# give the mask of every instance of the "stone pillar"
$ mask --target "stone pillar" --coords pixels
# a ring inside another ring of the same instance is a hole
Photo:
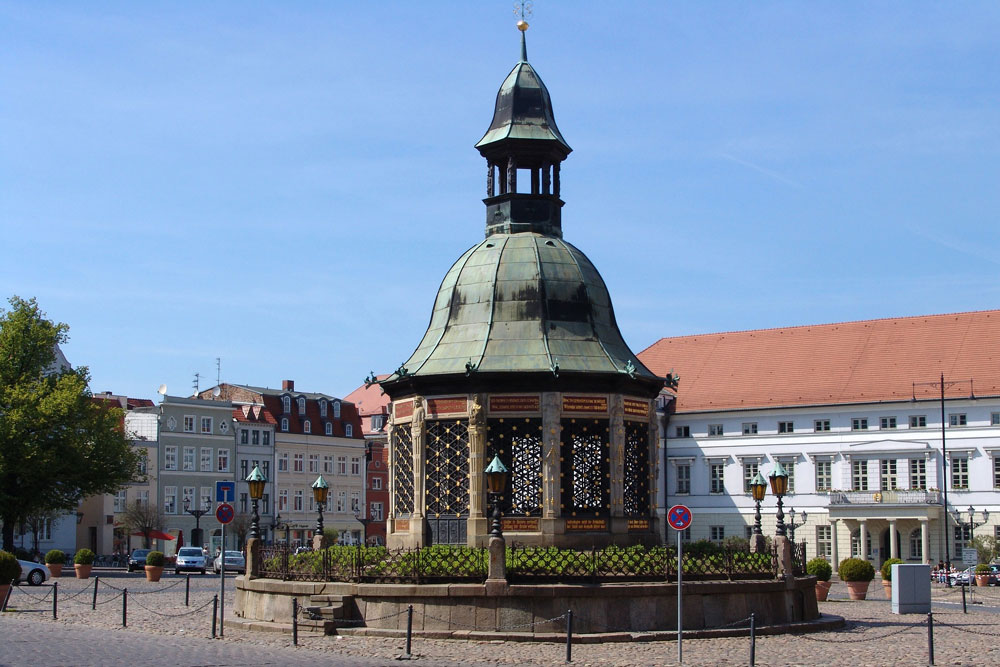
[[[424,546],[425,473],[425,440],[425,417],[426,413],[422,396],[415,396],[411,430],[413,454],[413,484],[414,506],[409,530],[410,534],[409,546]]]
[[[899,558],[897,546],[896,535],[897,530],[896,527],[896,520],[892,519],[889,522],[889,534],[890,554],[890,558]]]
[[[785,536],[774,536],[773,541],[778,558],[778,574],[786,579],[793,578],[792,551],[792,542]]]
[[[485,402],[488,398],[483,394],[472,394],[469,409],[469,519],[467,528],[468,544],[474,547],[476,538],[482,539],[487,533],[488,522],[484,512],[484,495],[483,482],[485,466],[489,464],[485,461],[486,447],[486,423]]]
[[[612,517],[622,517],[624,513],[623,501],[624,493],[624,452],[625,438],[623,398],[621,394],[613,394],[610,398],[610,441],[609,445],[610,459],[609,471],[610,475],[610,500]]]
[[[326,548],[326,539],[324,534],[320,534],[318,535],[313,535],[312,542],[312,549],[315,551],[320,551]]]
[[[831,527],[831,552],[832,566],[835,572],[839,567],[838,542],[838,535],[839,519],[830,519]]]
[[[542,395],[543,451],[543,519],[553,519],[560,516],[561,442],[561,395],[557,392],[547,392]]]
[[[488,580],[506,580],[505,557],[505,539],[502,537],[492,536],[489,541],[488,552],[489,552],[488,575]]]
[[[868,534],[867,529],[867,520],[859,520],[859,542],[860,558],[864,560],[868,560],[867,554],[868,552],[868,543],[867,538]]]
[[[260,551],[261,545],[261,540],[257,538],[249,538],[246,543],[246,561],[245,565],[247,579],[253,579],[260,577],[261,561],[261,555]]]
[[[922,559],[924,563],[931,563],[931,555],[929,551],[929,523],[928,519],[920,519],[921,541],[921,547]]]

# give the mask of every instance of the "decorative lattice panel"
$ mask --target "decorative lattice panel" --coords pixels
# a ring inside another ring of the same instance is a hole
[[[412,514],[414,507],[414,486],[412,437],[410,425],[406,424],[393,427],[391,434],[392,457],[393,463],[392,480],[394,495],[394,513],[396,517],[407,518]]]
[[[540,516],[543,496],[542,483],[542,420],[538,418],[508,418],[491,419],[487,420],[487,433],[486,464],[498,455],[509,471],[507,489],[501,497],[502,512],[506,516]]]
[[[610,511],[610,498],[609,423],[607,419],[578,418],[563,418],[562,423],[562,476],[561,481],[562,513],[564,517],[607,515]]]
[[[468,515],[469,494],[468,490],[469,458],[468,429],[466,420],[427,421],[426,446],[426,512],[428,519],[446,515],[455,517]]]
[[[624,463],[623,496],[624,515],[630,517],[645,517],[649,515],[650,504],[649,500],[650,478],[649,455],[649,427],[647,423],[634,421],[625,421],[625,440],[623,453]]]

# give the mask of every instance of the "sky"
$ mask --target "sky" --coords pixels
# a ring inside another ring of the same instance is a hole
[[[89,367],[93,389],[152,399],[163,382],[171,395],[189,395],[197,372],[203,389],[215,384],[219,357],[222,381],[275,387],[292,378],[298,389],[344,396],[370,372],[390,372],[407,359],[423,335],[440,280],[460,254],[483,238],[486,164],[473,147],[489,126],[498,87],[519,58],[519,38],[510,1],[413,2],[0,2],[0,296],[35,297],[49,318],[69,324],[68,361]],[[609,286],[621,332],[636,353],[661,337],[1000,308],[1000,41],[1000,2],[713,2],[537,0],[527,34],[529,59],[548,87],[560,130],[573,149],[561,171],[564,238],[590,256]]]

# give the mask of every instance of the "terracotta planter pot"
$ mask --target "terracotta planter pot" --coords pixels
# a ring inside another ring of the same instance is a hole
[[[887,598],[891,600],[892,594],[892,586],[891,581],[883,581],[882,584],[883,589]]]
[[[6,599],[11,586],[8,582],[8,584],[0,584],[0,605],[2,605]]]
[[[845,582],[847,586],[850,600],[865,600],[870,582]]]
[[[153,582],[157,582],[160,580],[164,567],[162,566],[155,566],[145,565],[145,573],[147,581]]]
[[[827,581],[817,581],[815,587],[815,593],[817,601],[826,601],[832,584]]]
[[[46,564],[52,578],[57,578],[61,577],[62,570],[64,565],[60,563],[57,563]]]
[[[976,587],[987,587],[989,584],[989,575],[975,575]]]
[[[75,576],[79,579],[88,579],[90,576],[92,568],[92,564],[74,564]]]

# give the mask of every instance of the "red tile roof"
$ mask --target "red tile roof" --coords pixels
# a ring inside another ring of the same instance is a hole
[[[363,417],[375,414],[387,414],[390,400],[388,395],[384,393],[378,384],[373,384],[367,387],[363,385],[356,389],[345,397],[345,400],[355,404],[358,408],[359,414]],[[380,380],[387,378],[391,374],[382,374],[375,377]]]
[[[276,424],[277,421],[269,410],[263,406],[255,405],[243,405],[233,409],[233,417],[235,421],[243,423],[257,423]]]
[[[661,377],[673,369],[680,377],[677,412],[895,401],[939,396],[939,388],[912,385],[936,381],[943,372],[946,380],[965,380],[946,389],[946,396],[969,396],[972,391],[979,396],[1000,395],[1000,310],[984,311],[664,338],[637,355],[646,366]]]

